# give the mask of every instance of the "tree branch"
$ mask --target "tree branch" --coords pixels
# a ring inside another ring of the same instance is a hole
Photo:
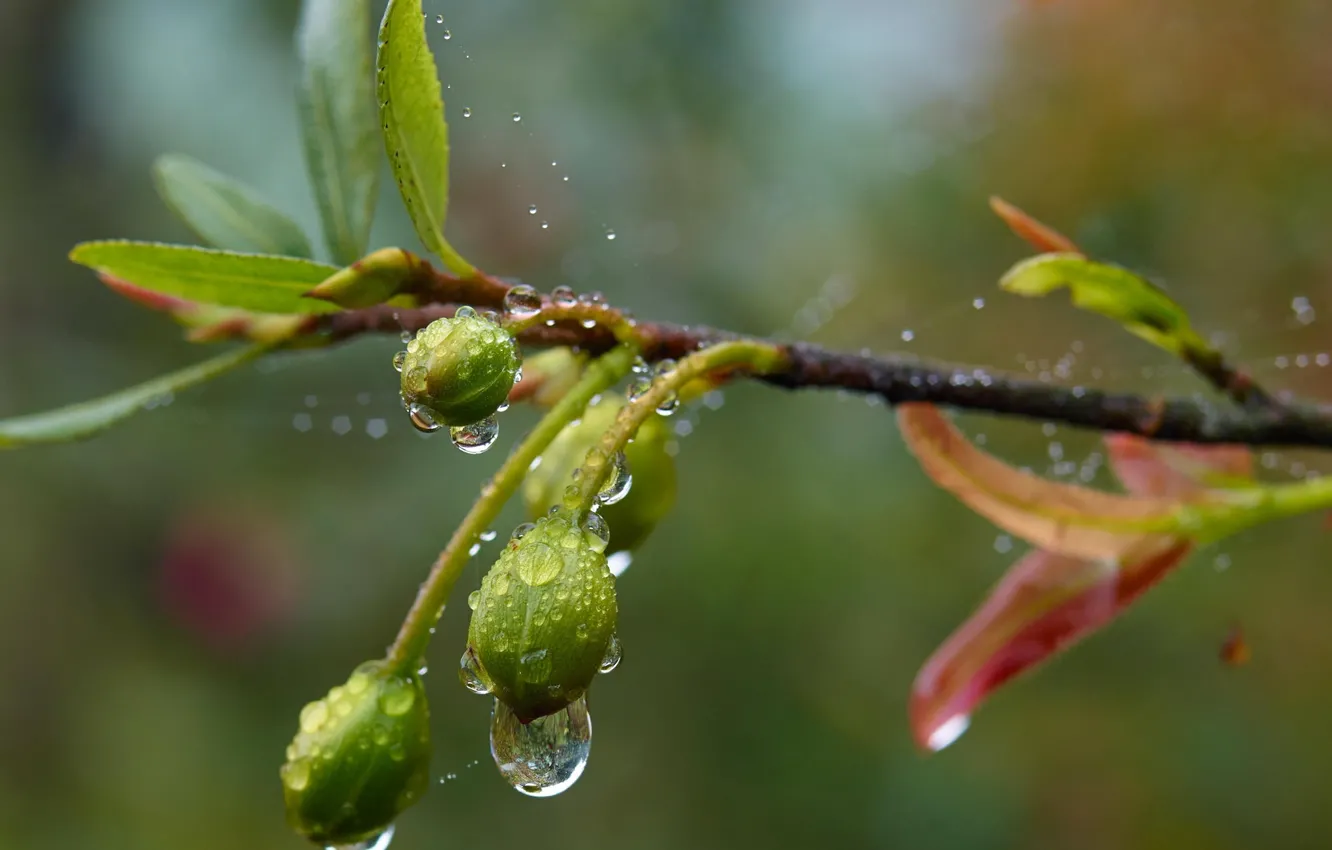
[[[787,357],[786,368],[756,379],[785,389],[834,388],[881,398],[889,405],[917,402],[1050,422],[1080,428],[1129,433],[1157,440],[1214,444],[1219,443],[1332,449],[1332,407],[1293,402],[1275,406],[1248,405],[1241,409],[1222,408],[1208,401],[1107,392],[1078,386],[1058,386],[971,366],[926,360],[903,354],[862,355],[834,352],[810,343],[783,344]],[[454,312],[455,305],[437,304],[415,309],[395,309],[382,306],[322,316],[321,330],[337,342],[363,333],[413,331]],[[679,359],[710,343],[747,339],[741,335],[706,327],[637,321],[634,327],[646,360]],[[520,333],[522,343],[534,346],[576,346],[599,354],[615,345],[614,337],[602,324],[589,329],[574,321],[560,321],[551,326],[541,324]]]

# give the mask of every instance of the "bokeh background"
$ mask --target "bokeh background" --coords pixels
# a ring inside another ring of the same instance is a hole
[[[996,192],[1066,230],[1094,252],[1158,276],[1231,351],[1274,387],[1327,396],[1332,221],[1332,5],[1316,0],[929,0],[426,0],[454,130],[452,241],[489,271],[602,292],[642,315],[877,350],[899,349],[1122,388],[1198,392],[1198,384],[1148,346],[1063,304],[1003,298],[993,282],[1025,250],[985,208]],[[995,697],[956,746],[929,758],[913,750],[904,710],[914,672],[1022,549],[928,484],[901,446],[890,413],[857,399],[739,386],[721,407],[680,414],[681,503],[619,584],[626,663],[596,687],[593,762],[577,788],[549,802],[524,799],[501,783],[488,760],[488,706],[453,680],[467,609],[448,611],[429,660],[439,785],[400,821],[396,846],[690,847],[1167,848],[1325,847],[1330,844],[1332,581],[1320,518],[1288,521],[1203,552],[1109,630]],[[397,403],[389,337],[266,363],[187,394],[89,443],[0,455],[0,846],[27,850],[299,848],[283,822],[277,768],[300,707],[386,645],[434,554],[530,413],[508,412],[497,452],[473,459],[412,431]],[[63,258],[74,241],[105,237],[187,240],[153,193],[147,171],[157,153],[183,151],[253,183],[315,231],[293,112],[295,0],[3,0],[0,4],[0,417],[108,392],[206,356],[165,321],[117,298]],[[1094,435],[971,416],[965,426],[1010,458],[1060,477],[1105,482]],[[375,243],[416,245],[387,179]],[[1265,452],[1261,466],[1276,481],[1318,470],[1316,455]],[[1216,657],[1233,622],[1245,625],[1255,660],[1239,670]],[[473,587],[498,543],[468,569]]]

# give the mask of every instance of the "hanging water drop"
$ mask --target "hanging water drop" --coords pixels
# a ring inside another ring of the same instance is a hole
[[[490,693],[491,687],[483,674],[479,663],[473,650],[469,647],[462,655],[460,659],[459,677],[462,684],[471,692],[482,695]]]
[[[454,445],[461,451],[467,454],[474,455],[482,454],[494,445],[498,437],[499,429],[497,418],[493,415],[478,422],[465,426],[454,427],[449,430]]]
[[[519,792],[532,797],[552,797],[573,786],[586,768],[590,750],[592,727],[585,697],[575,701],[559,712],[522,724],[508,706],[496,699],[491,728],[491,752],[501,775]]]
[[[403,350],[396,353],[393,358],[392,363],[395,370],[400,373],[402,372],[407,356],[407,352]]]
[[[624,499],[630,491],[632,484],[632,476],[625,453],[621,451],[614,456],[606,478],[597,496],[597,500],[604,505],[612,505]]]
[[[640,377],[632,381],[629,387],[627,395],[629,401],[634,402],[639,400],[651,390],[652,386],[652,382],[650,378],[646,377]]]
[[[609,544],[610,536],[610,530],[605,518],[596,513],[589,512],[584,522],[585,528],[597,538],[601,541],[601,552]]]
[[[418,404],[411,404],[408,408],[409,418],[413,426],[423,433],[431,433],[440,429],[441,425],[435,420],[430,410],[422,405]]]
[[[570,287],[565,285],[561,285],[552,290],[551,296],[557,305],[565,307],[571,306],[577,303],[577,297],[575,291]]]
[[[968,728],[970,724],[970,717],[965,714],[959,714],[950,718],[938,726],[929,736],[927,743],[928,748],[932,751],[937,752],[942,750],[954,743]]]
[[[612,634],[604,656],[599,667],[599,673],[603,674],[607,674],[615,670],[622,660],[622,648],[617,636]]]
[[[631,369],[634,375],[645,375],[650,372],[650,368],[647,362],[640,356],[633,361]]]
[[[504,310],[509,317],[516,319],[526,319],[538,314],[542,306],[542,299],[537,290],[527,284],[522,284],[512,287],[506,294],[504,300]]]
[[[388,828],[378,836],[351,845],[328,845],[325,850],[388,850],[393,838],[395,826],[390,824]]]

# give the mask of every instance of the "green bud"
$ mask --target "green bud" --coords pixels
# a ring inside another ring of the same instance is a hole
[[[602,664],[615,631],[617,612],[614,581],[603,552],[605,544],[596,534],[576,524],[568,513],[562,512],[540,519],[520,539],[512,539],[484,579],[475,600],[467,641],[484,683],[524,723],[559,711],[583,695]]]
[[[520,363],[516,343],[505,330],[478,315],[471,308],[461,307],[454,318],[439,319],[422,329],[409,344],[401,365],[401,388],[404,405],[424,407],[439,424],[456,427],[470,425],[490,417],[505,403],[514,385]]]
[[[345,684],[332,688],[326,697],[306,705],[301,712],[298,732],[287,750],[287,760],[280,770],[288,819],[294,829],[313,842],[336,845],[351,844],[375,837],[389,827],[397,816],[420,798],[428,783],[430,755],[429,714],[422,678],[415,674],[404,676],[387,673],[381,661],[359,665]]]
[[[669,426],[665,418],[654,416],[641,426],[625,453],[633,484],[629,493],[620,501],[602,507],[599,512],[609,526],[610,538],[607,554],[638,548],[675,505],[677,479],[675,461],[665,450],[671,436]],[[545,514],[551,506],[561,504],[565,488],[571,483],[571,475],[585,460],[587,453],[610,427],[626,400],[619,395],[609,395],[587,409],[579,422],[564,429],[543,454],[540,465],[526,477],[523,487],[524,503],[529,516],[534,519]]]

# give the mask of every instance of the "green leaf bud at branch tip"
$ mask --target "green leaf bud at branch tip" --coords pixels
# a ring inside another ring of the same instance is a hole
[[[475,603],[468,636],[468,651],[476,661],[481,681],[524,723],[558,712],[583,695],[601,666],[615,630],[617,612],[615,585],[604,554],[606,543],[597,533],[580,525],[571,514],[561,511],[543,518],[509,542],[469,604]]]
[[[410,343],[401,359],[401,390],[403,403],[416,416],[423,412],[434,422],[455,427],[473,424],[489,417],[505,404],[514,385],[520,365],[517,345],[512,336],[494,323],[477,315],[471,308],[463,307],[451,318],[439,319],[420,331]]]
[[[390,670],[402,672],[415,669],[429,642],[431,630],[440,616],[455,583],[468,561],[470,548],[492,525],[504,504],[515,494],[531,466],[567,424],[580,416],[592,398],[613,386],[629,372],[635,355],[633,349],[621,345],[589,364],[582,378],[547,414],[512,452],[491,480],[483,487],[481,495],[455,531],[448,544],[435,561],[389,652],[387,663]]]
[[[428,707],[422,679],[417,673],[390,672],[381,661],[359,665],[344,684],[332,688],[325,697],[308,704],[301,710],[297,734],[287,749],[287,760],[280,770],[288,819],[294,829],[310,840],[321,844],[344,845],[371,839],[388,829],[396,817],[420,798],[429,783],[431,749]]]

